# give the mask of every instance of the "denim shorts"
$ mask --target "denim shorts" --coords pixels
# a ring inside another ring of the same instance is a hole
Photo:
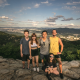
[[[42,59],[46,58],[44,59],[48,59],[48,55],[46,55],[40,54],[40,58]]]
[[[61,58],[59,53],[58,55],[54,55],[55,58]]]

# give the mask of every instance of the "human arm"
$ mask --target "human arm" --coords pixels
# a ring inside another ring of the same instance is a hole
[[[31,60],[31,41],[29,41],[29,48],[30,58]]]
[[[22,44],[20,44],[20,53],[21,57],[23,57],[22,48]]]
[[[61,54],[63,50],[63,44],[61,39],[59,37],[59,43],[61,47],[61,49],[59,53],[57,54]]]
[[[23,37],[20,41],[20,54],[22,58],[23,56],[22,49],[23,39]]]
[[[41,47],[40,44],[40,38],[38,41],[37,47],[40,48]]]

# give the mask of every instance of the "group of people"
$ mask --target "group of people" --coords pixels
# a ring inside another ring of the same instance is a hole
[[[63,44],[61,40],[61,39],[56,36],[57,32],[54,28],[52,31],[52,37],[47,38],[49,37],[47,37],[47,32],[46,30],[42,31],[42,37],[40,37],[38,41],[36,34],[34,32],[31,36],[31,38],[29,38],[29,31],[27,30],[24,31],[24,35],[25,37],[21,39],[20,44],[20,55],[21,53],[23,67],[21,68],[25,69],[25,61],[27,60],[28,67],[26,68],[30,70],[30,64],[29,66],[30,62],[30,59],[32,59],[33,70],[39,72],[39,60],[38,62],[39,58],[39,53],[38,48],[40,48],[40,56],[42,64],[42,70],[43,70],[47,73],[46,77],[47,75],[48,80],[51,80],[50,74],[53,73],[57,75],[61,74],[60,75],[60,78],[63,79],[62,68],[62,63],[60,55],[62,53],[63,49]],[[59,68],[60,72],[58,72],[55,58],[56,58],[59,64]],[[59,45],[61,45],[61,49],[59,52]],[[36,65],[35,67],[35,63],[36,61]]]

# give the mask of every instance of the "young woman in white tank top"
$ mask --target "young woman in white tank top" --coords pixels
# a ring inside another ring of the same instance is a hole
[[[32,56],[32,60],[33,70],[36,71],[36,69],[38,73],[39,72],[39,68],[38,65],[39,67],[38,60],[39,59],[38,52],[38,48],[40,48],[37,38],[36,34],[34,32],[31,36],[31,40],[29,42],[29,46],[30,56],[30,60]],[[36,59],[36,63],[37,69],[35,66],[35,61]]]

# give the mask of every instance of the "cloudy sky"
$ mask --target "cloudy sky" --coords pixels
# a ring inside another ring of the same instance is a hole
[[[51,27],[56,28],[60,27],[65,28],[63,27],[74,28],[80,28],[80,0],[0,0],[0,27]]]

